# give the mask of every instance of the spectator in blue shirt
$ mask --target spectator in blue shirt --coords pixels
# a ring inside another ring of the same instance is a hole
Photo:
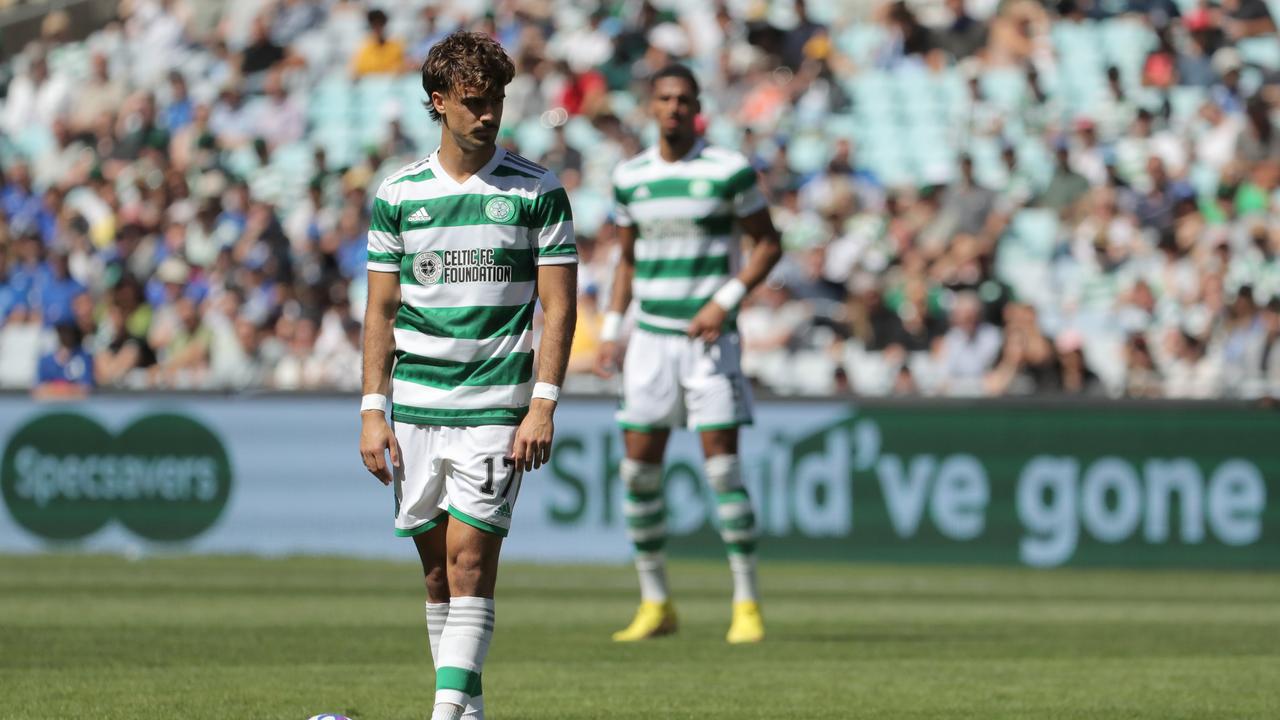
[[[42,247],[39,237],[33,232],[29,231],[20,235],[15,242],[15,252],[6,283],[12,295],[14,304],[36,305],[38,290],[48,282],[50,275],[49,265],[42,260]]]
[[[70,276],[67,253],[59,250],[53,253],[48,264],[49,272],[38,280],[36,287],[36,292],[45,326],[54,326],[69,322],[73,320],[72,303],[76,297],[86,292],[86,288]]]
[[[84,398],[94,386],[94,365],[92,356],[83,348],[81,333],[76,325],[69,322],[57,325],[58,348],[40,359],[37,370],[37,382],[32,395],[38,399],[73,399]]]

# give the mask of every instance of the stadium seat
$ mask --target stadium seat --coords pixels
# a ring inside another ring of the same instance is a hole
[[[1242,39],[1237,45],[1244,62],[1256,65],[1269,70],[1275,70],[1280,69],[1280,40],[1273,35]]]

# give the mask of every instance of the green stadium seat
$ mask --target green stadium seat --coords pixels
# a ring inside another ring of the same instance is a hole
[[[818,133],[805,133],[792,137],[787,146],[787,156],[788,164],[792,171],[802,175],[817,172],[827,165],[831,154],[831,147],[829,141]]]
[[[1244,61],[1271,70],[1280,69],[1280,39],[1274,36],[1246,38],[1239,41],[1237,47]]]

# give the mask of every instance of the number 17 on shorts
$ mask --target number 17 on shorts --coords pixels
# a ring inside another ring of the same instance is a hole
[[[394,475],[397,501],[395,531],[397,535],[412,536],[424,532],[441,523],[448,516],[484,531],[504,536],[508,533],[523,474],[509,455],[516,430],[515,426],[492,426],[458,427],[419,425],[395,422],[395,432],[401,448],[402,466]]]

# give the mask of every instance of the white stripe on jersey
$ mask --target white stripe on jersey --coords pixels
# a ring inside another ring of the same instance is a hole
[[[407,352],[415,355],[457,362],[471,362],[497,357],[502,357],[514,352],[528,352],[532,350],[533,342],[533,332],[527,329],[515,335],[501,336],[483,339],[471,339],[451,338],[428,335],[411,330],[396,328],[394,333],[397,350]]]

